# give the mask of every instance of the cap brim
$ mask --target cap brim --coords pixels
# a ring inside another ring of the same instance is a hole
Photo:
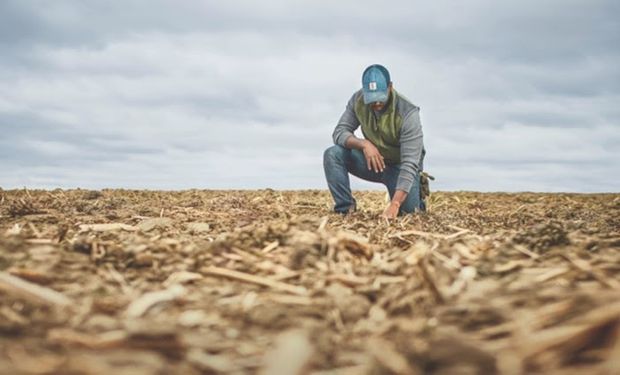
[[[363,94],[363,99],[365,104],[375,103],[376,102],[380,102],[385,103],[388,99],[388,95],[387,91],[364,91]]]

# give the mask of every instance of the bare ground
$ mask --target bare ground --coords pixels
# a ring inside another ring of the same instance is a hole
[[[503,374],[561,373],[620,374],[620,194],[433,193],[427,214],[406,216],[388,224],[378,217],[386,201],[381,192],[357,192],[359,211],[344,217],[330,212],[331,198],[326,191],[204,191],[162,192],[123,190],[58,190],[50,191],[0,191],[0,372],[8,374],[197,374],[201,373],[262,374]]]

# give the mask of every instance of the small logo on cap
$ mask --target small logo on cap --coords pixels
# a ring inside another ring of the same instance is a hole
[[[369,90],[373,90],[373,91],[377,89],[377,82],[370,82],[369,85]]]

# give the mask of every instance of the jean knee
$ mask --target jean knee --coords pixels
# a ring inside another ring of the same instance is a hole
[[[325,150],[323,158],[324,165],[328,165],[344,161],[344,155],[347,149],[339,145],[333,145]]]

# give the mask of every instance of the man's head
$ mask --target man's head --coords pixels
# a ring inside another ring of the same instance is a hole
[[[388,71],[384,66],[377,64],[373,64],[365,69],[362,76],[363,95],[364,103],[369,104],[376,110],[382,110],[388,100],[392,88],[392,84],[390,79],[390,75]]]

